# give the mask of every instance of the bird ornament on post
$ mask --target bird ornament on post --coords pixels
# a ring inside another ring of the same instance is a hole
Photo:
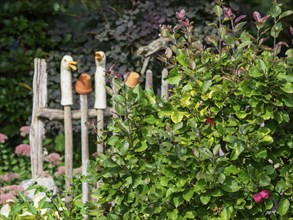
[[[72,75],[71,70],[76,70],[77,68],[76,66],[77,62],[75,62],[71,56],[67,55],[66,55],[62,58],[61,65],[61,105],[64,106],[64,120],[65,142],[65,174],[69,179],[66,179],[65,186],[66,191],[70,191],[70,183],[69,178],[70,179],[72,179],[73,173],[73,137],[72,132],[71,109],[71,105],[73,104],[72,89]],[[71,200],[70,196],[69,195],[66,199],[67,202]]]
[[[106,62],[106,56],[104,52],[100,51],[96,52],[95,53],[95,61],[96,65],[95,78],[95,99],[94,108],[96,109],[97,113],[97,152],[98,154],[103,152],[103,145],[99,142],[101,142],[100,138],[102,134],[102,130],[104,125],[104,111],[107,107],[106,92]]]

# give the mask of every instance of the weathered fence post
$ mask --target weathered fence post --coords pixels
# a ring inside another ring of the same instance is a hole
[[[86,123],[88,120],[88,102],[87,95],[89,95],[92,89],[91,88],[91,77],[88,73],[84,73],[82,74],[81,74],[78,80],[75,85],[75,89],[78,94],[80,94],[80,100],[81,122],[81,140],[82,168],[82,174],[83,176],[87,176],[87,172],[89,161],[89,155],[88,134],[88,129],[86,125]],[[88,201],[89,197],[89,192],[88,183],[83,181],[82,186],[82,202],[85,203]]]
[[[105,70],[106,62],[106,56],[104,52],[100,51],[99,51],[95,53],[96,72],[95,73],[95,102],[94,107],[97,111],[97,152],[99,153],[103,153],[103,145],[101,142],[102,130],[104,126],[104,111],[107,107],[106,92],[106,87],[105,89],[106,83],[106,78],[105,74],[106,68]]]
[[[163,98],[167,100],[168,100],[169,96],[168,89],[168,83],[164,80],[166,79],[168,75],[168,72],[167,68],[164,68],[162,72],[161,88],[161,98]]]
[[[74,62],[71,56],[67,55],[66,55],[62,58],[61,65],[61,105],[64,106],[64,120],[65,142],[65,174],[67,177],[65,181],[65,187],[66,191],[70,191],[70,180],[68,179],[72,179],[73,173],[73,136],[72,132],[71,109],[71,105],[73,104],[72,91],[72,80],[71,71],[70,69],[76,70],[76,62]],[[72,198],[68,197],[67,201],[71,199]]]
[[[146,90],[152,88],[153,88],[153,75],[151,70],[147,70],[146,73],[145,90],[146,88]]]
[[[37,114],[39,109],[47,107],[47,74],[46,70],[47,66],[46,61],[43,59],[34,58],[34,67],[33,90],[33,103],[32,118],[30,134],[29,139],[30,139],[31,155],[31,166],[32,178],[36,178],[43,170],[43,141],[45,133],[44,122],[39,118]]]

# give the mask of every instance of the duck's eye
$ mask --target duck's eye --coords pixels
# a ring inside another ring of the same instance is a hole
[[[64,58],[64,62],[67,62],[66,58],[65,60]]]

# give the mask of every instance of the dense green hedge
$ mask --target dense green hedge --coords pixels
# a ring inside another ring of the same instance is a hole
[[[243,219],[287,219],[292,216],[292,190],[293,178],[292,159],[293,137],[292,133],[293,101],[292,97],[293,89],[292,71],[293,67],[293,51],[291,42],[279,42],[280,27],[282,18],[291,15],[293,11],[282,12],[280,5],[273,4],[269,16],[260,16],[259,11],[252,14],[257,35],[249,33],[245,28],[247,18],[243,16],[236,17],[231,9],[223,7],[220,0],[213,10],[219,20],[211,25],[218,31],[207,36],[203,42],[193,35],[193,25],[188,22],[184,10],[177,14],[179,24],[169,31],[169,36],[173,43],[166,53],[166,61],[170,70],[167,82],[174,85],[168,102],[155,97],[152,91],[143,91],[140,86],[130,89],[121,84],[121,93],[113,97],[117,104],[115,109],[119,115],[108,126],[105,137],[106,153],[97,157],[91,171],[93,183],[99,179],[99,187],[93,195],[100,210],[94,209],[93,215],[97,215],[102,219]],[[267,36],[277,43],[270,48],[263,42]],[[286,58],[278,57],[282,47],[289,47],[289,43],[292,48],[286,50]],[[271,28],[269,22],[275,24]]]

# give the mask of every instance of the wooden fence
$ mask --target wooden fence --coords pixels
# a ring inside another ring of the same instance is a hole
[[[97,138],[102,135],[104,124],[104,117],[111,116],[115,117],[115,104],[112,99],[112,107],[105,106],[106,100],[105,77],[105,65],[106,58],[104,52],[96,52],[96,59],[101,55],[100,59],[96,60],[95,87],[95,104],[93,109],[88,107],[87,95],[80,94],[80,110],[71,110],[73,88],[72,90],[71,73],[69,67],[75,64],[70,56],[64,56],[61,62],[61,104],[64,110],[56,109],[51,109],[47,107],[48,100],[47,93],[47,64],[45,60],[36,58],[34,62],[33,93],[33,105],[30,137],[31,155],[31,162],[32,178],[37,178],[43,171],[43,141],[46,133],[45,128],[45,120],[58,120],[64,122],[65,144],[65,175],[71,180],[73,172],[73,153],[72,120],[81,120],[81,136],[82,168],[82,175],[87,175],[87,171],[89,160],[88,137],[88,130],[85,124],[89,118],[97,118]],[[151,88],[153,85],[152,70],[145,71],[149,57],[146,57],[144,65],[141,71],[141,75],[145,75],[145,89]],[[168,73],[167,69],[163,69],[162,73],[161,94],[162,97],[168,98],[168,84],[164,81]],[[87,183],[83,183],[82,188],[82,202],[88,201],[89,192]],[[103,152],[103,148],[102,144],[97,144],[97,153]],[[70,182],[66,178],[65,190],[70,191]],[[63,66],[65,61],[70,66]],[[116,85],[112,82],[112,87]],[[113,88],[114,94],[116,89]]]

